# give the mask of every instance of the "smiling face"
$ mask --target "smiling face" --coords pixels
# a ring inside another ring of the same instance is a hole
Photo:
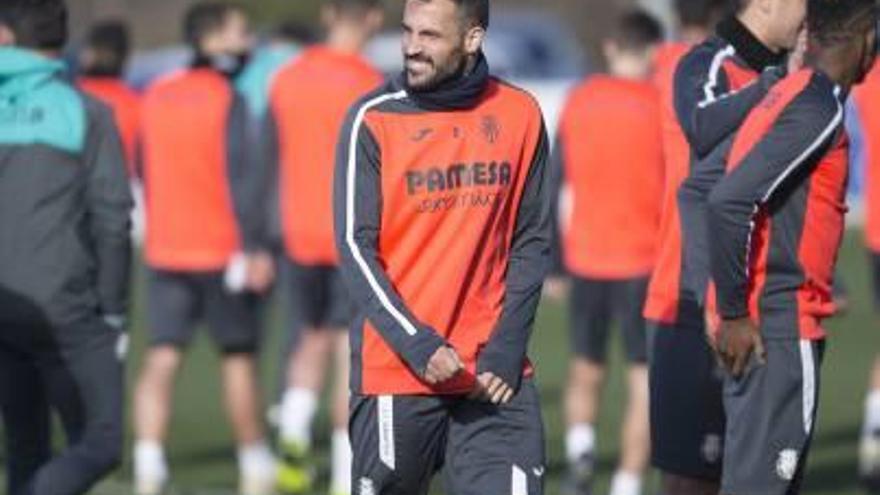
[[[464,19],[457,4],[452,0],[407,0],[402,26],[403,30],[402,46],[407,83],[414,90],[429,90],[458,74],[469,60],[478,54],[482,46],[485,30]]]

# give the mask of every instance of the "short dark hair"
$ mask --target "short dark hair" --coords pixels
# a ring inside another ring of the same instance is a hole
[[[487,30],[490,24],[490,9],[489,0],[447,0],[454,3],[459,10],[462,20],[469,26],[477,26]],[[417,0],[425,3],[429,3],[434,0]]]
[[[26,48],[50,50],[59,50],[66,44],[68,37],[68,11],[64,0],[1,0],[0,5],[0,23],[8,27],[16,37],[16,45]]]
[[[811,38],[822,45],[829,46],[850,38],[853,34],[857,34],[859,28],[867,29],[875,24],[877,17],[877,7],[874,0],[809,0],[808,5],[807,21]]]
[[[195,4],[188,10],[184,18],[183,32],[185,41],[193,47],[198,47],[205,37],[223,28],[229,16],[234,13],[244,13],[244,9],[239,5],[235,3],[223,1],[208,1]]]
[[[94,51],[96,55],[94,66],[86,68],[89,72],[115,76],[120,75],[123,71],[130,49],[130,38],[127,24],[118,20],[108,20],[94,25],[89,32],[86,39],[86,47]]]
[[[737,6],[736,0],[675,0],[675,8],[678,19],[683,27],[697,27],[709,29],[713,28],[723,17],[735,11]]]
[[[490,9],[489,0],[453,0],[460,10],[464,20],[472,25],[483,28],[484,30],[489,28],[490,20]]]
[[[272,38],[289,42],[301,44],[311,44],[317,40],[317,36],[309,25],[292,20],[281,22],[271,33]]]
[[[343,15],[362,16],[371,11],[384,8],[384,4],[382,0],[325,0],[325,4],[331,7]]]
[[[657,19],[643,10],[637,9],[628,12],[619,17],[612,38],[622,49],[642,51],[663,41],[664,35],[663,27]]]

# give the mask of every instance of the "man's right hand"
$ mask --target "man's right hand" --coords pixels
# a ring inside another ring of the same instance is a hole
[[[754,322],[748,317],[744,317],[733,320],[725,320],[721,322],[718,344],[718,351],[725,369],[736,378],[740,377],[746,372],[753,353],[759,365],[766,364],[766,354],[760,332]]]
[[[250,291],[259,294],[267,293],[275,279],[275,266],[273,258],[268,252],[258,252],[247,255],[246,286]]]
[[[547,278],[544,284],[543,291],[545,297],[554,302],[560,303],[565,301],[569,292],[570,286],[568,279],[561,276],[554,276]]]
[[[464,366],[458,355],[454,349],[447,346],[442,346],[432,356],[427,365],[424,378],[427,383],[431,385],[436,385],[441,384],[455,377],[459,373],[464,370]]]

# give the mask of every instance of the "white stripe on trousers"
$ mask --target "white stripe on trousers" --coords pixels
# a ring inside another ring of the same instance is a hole
[[[393,396],[387,395],[378,396],[378,413],[379,451],[380,461],[393,472],[396,468],[396,458],[394,428],[394,411]]]
[[[803,410],[803,423],[805,432],[808,436],[812,432],[817,395],[816,382],[816,371],[814,351],[814,345],[812,341],[806,340],[800,340],[800,349],[802,369],[802,388]]]
[[[526,472],[522,470],[519,466],[514,465],[512,469],[511,491],[511,495],[528,495],[528,480]]]

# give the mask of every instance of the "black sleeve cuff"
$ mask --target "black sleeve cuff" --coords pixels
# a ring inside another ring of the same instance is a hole
[[[477,375],[486,372],[490,372],[502,379],[507,385],[518,391],[521,383],[525,359],[525,352],[504,351],[496,349],[486,348],[479,357],[477,365]]]
[[[749,311],[747,303],[743,302],[734,304],[729,301],[724,304],[720,300],[718,305],[720,317],[724,320],[734,320],[744,318],[749,316]]]
[[[411,342],[401,351],[401,356],[415,373],[420,377],[424,377],[430,360],[436,352],[439,349],[448,343],[432,329],[423,329],[417,334],[409,338]]]

